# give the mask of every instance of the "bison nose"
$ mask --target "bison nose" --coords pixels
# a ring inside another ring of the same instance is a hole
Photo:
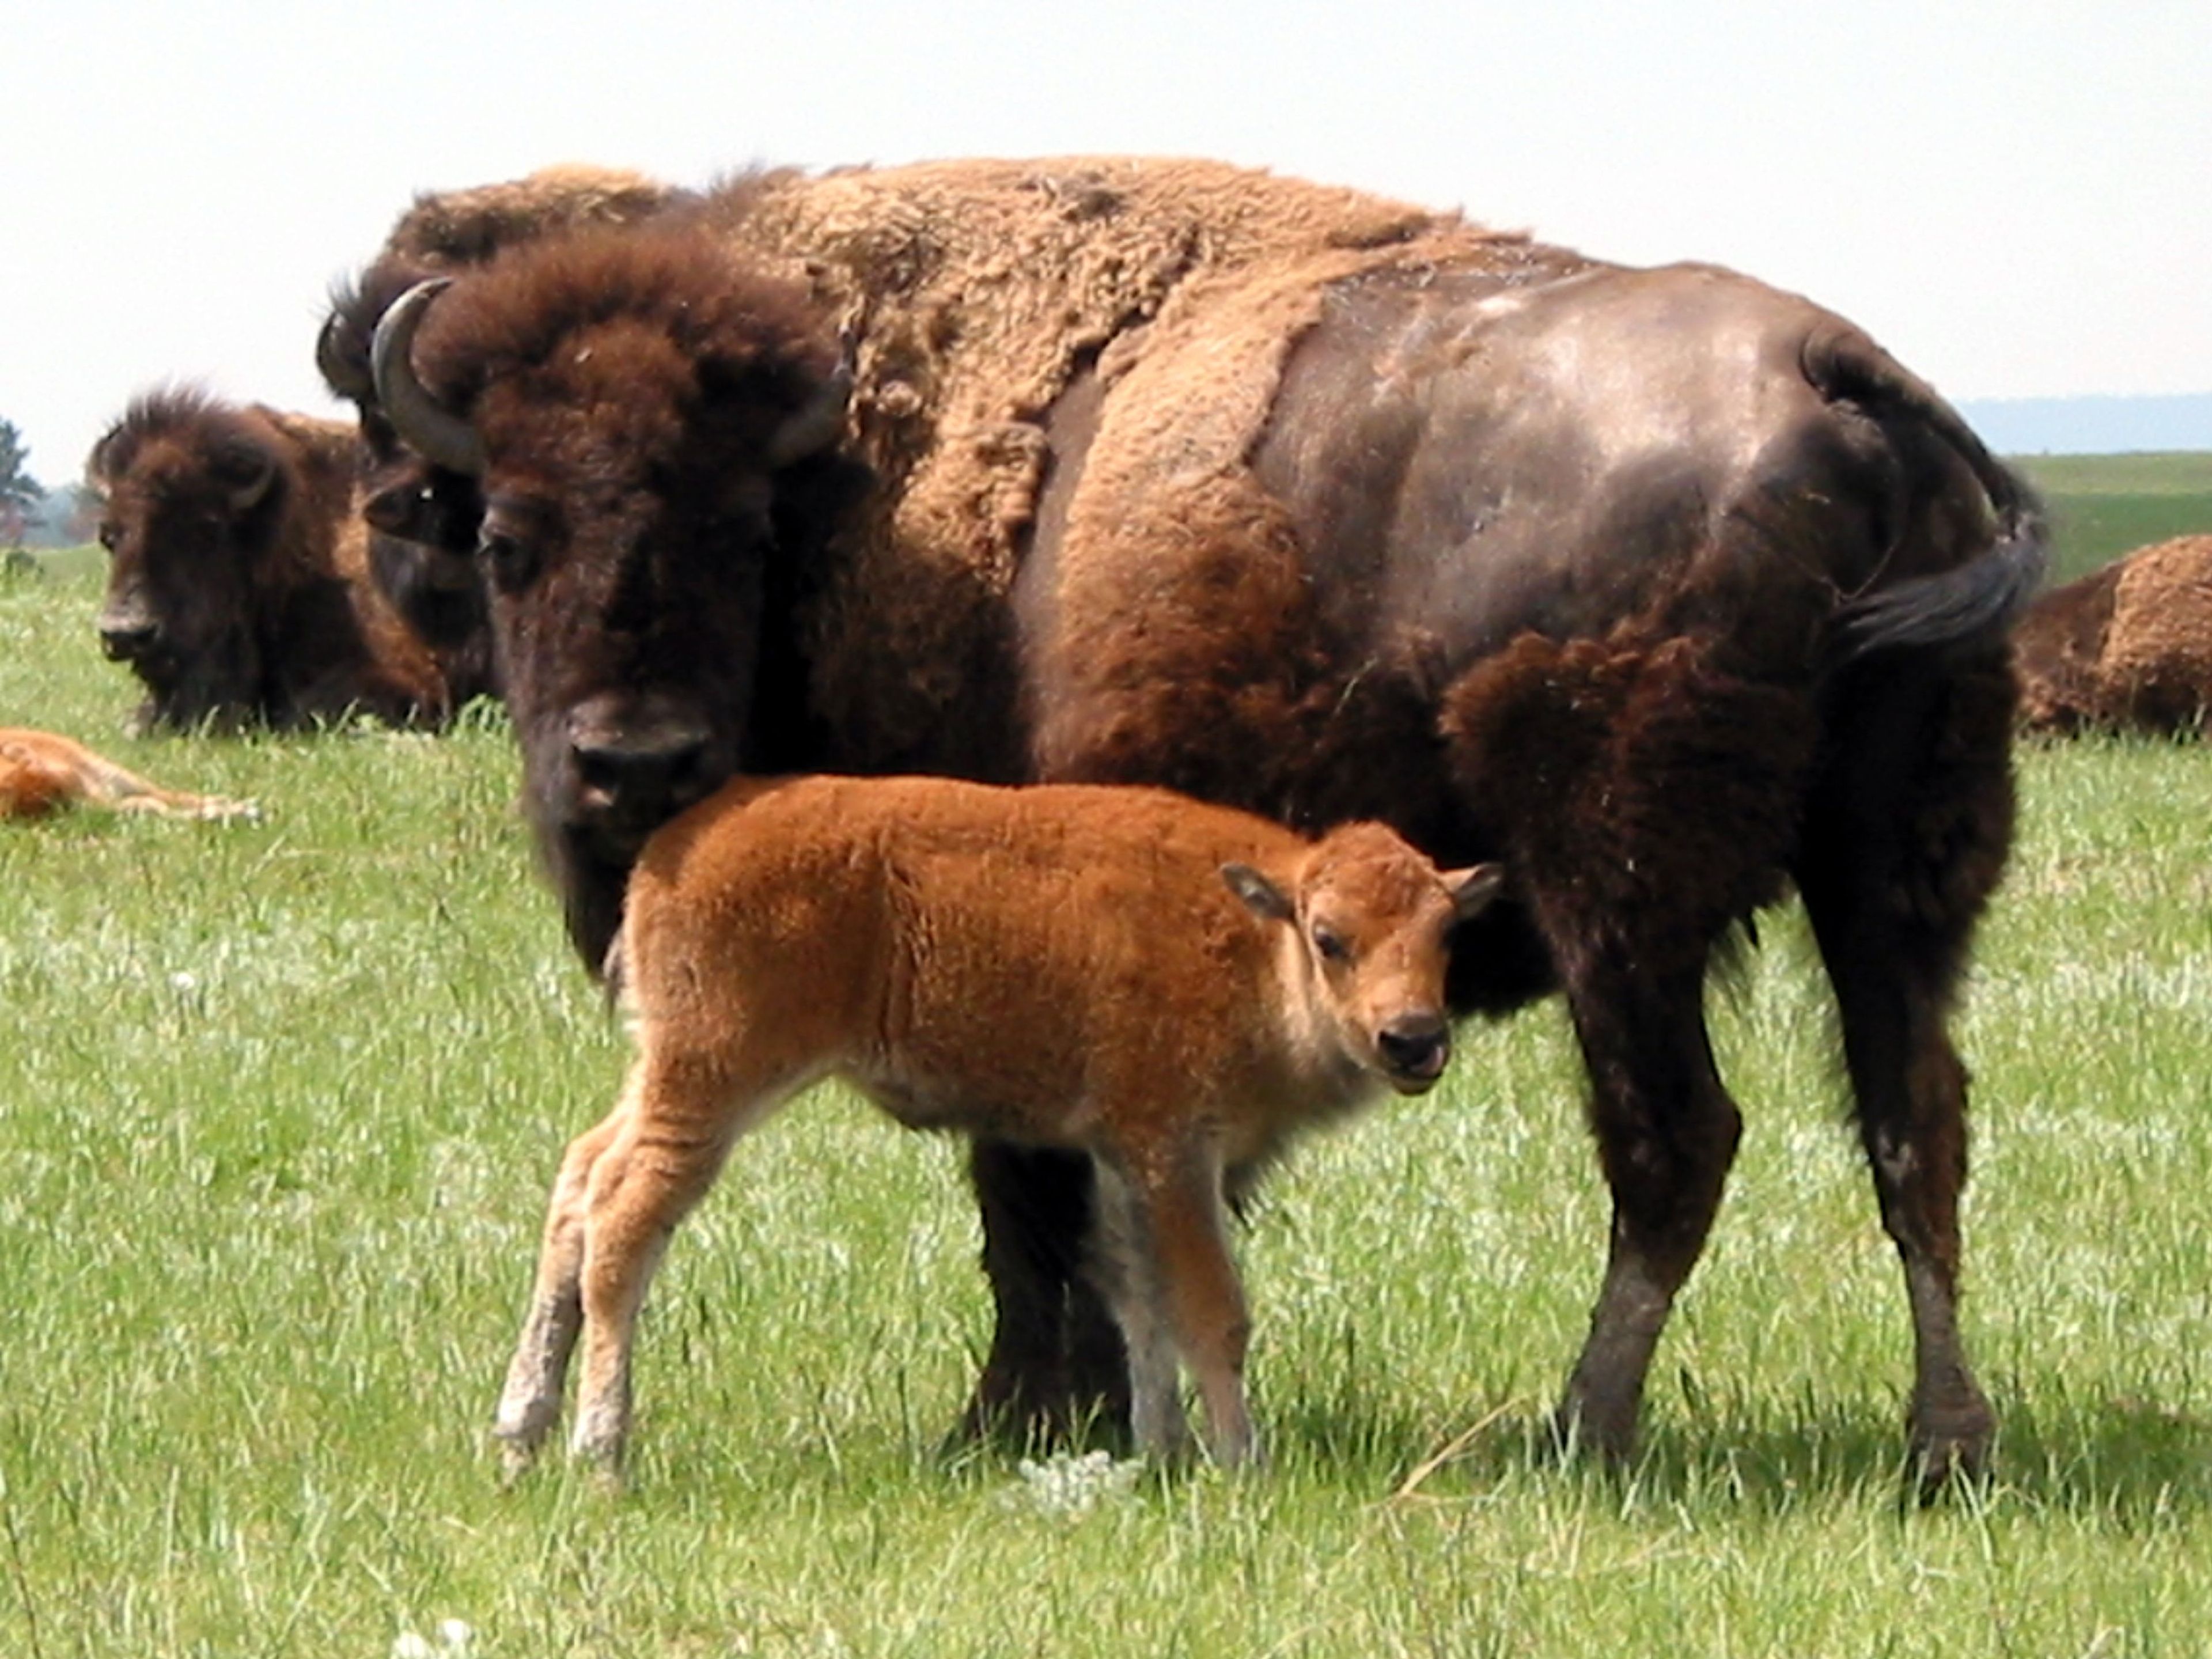
[[[586,805],[616,812],[626,818],[658,818],[696,799],[707,787],[703,763],[709,738],[704,727],[687,720],[666,720],[629,728],[585,727],[572,733],[572,748]]]
[[[156,623],[145,618],[104,617],[97,627],[104,654],[111,660],[124,661],[135,660],[149,653],[159,642],[160,630]]]
[[[1385,1065],[1395,1081],[1425,1087],[1441,1074],[1449,1056],[1450,1042],[1449,1029],[1440,1016],[1428,1012],[1397,1016],[1378,1033],[1377,1045]]]

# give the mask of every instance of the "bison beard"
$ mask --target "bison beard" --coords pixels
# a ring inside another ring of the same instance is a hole
[[[1725,930],[1796,883],[1835,988],[1860,1128],[1914,1314],[1911,1443],[1929,1479],[1982,1459],[1992,1425],[1955,1330],[1965,1077],[1944,1026],[1974,923],[2002,867],[2012,816],[2002,629],[2042,566],[2034,505],[1936,395],[1840,319],[1744,278],[1703,266],[1632,271],[1409,208],[1203,163],[1111,161],[957,164],[750,181],[740,198],[619,235],[548,239],[459,277],[391,359],[439,413],[425,451],[481,466],[492,611],[538,822],[587,959],[605,945],[627,863],[617,842],[737,767],[1164,783],[1310,828],[1360,816],[1389,820],[1443,864],[1506,859],[1512,884],[1453,967],[1458,1006],[1498,1011],[1563,989],[1590,1074],[1590,1121],[1615,1206],[1606,1279],[1559,1419],[1563,1434],[1626,1455],[1655,1343],[1710,1227],[1741,1128],[1703,1026],[1705,966]],[[1000,1324],[967,1425],[1061,1430],[1124,1398],[1115,1334],[1077,1268],[1091,1212],[1087,1170],[1055,1156],[985,1146],[974,1160]],[[836,452],[779,465],[772,441],[830,376],[842,334],[854,382]]]

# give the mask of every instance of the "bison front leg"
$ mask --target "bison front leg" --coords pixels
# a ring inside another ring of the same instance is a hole
[[[1127,1358],[1112,1313],[1085,1267],[1094,1214],[1092,1162],[1085,1155],[979,1141],[971,1148],[970,1170],[982,1224],[983,1260],[994,1297],[994,1327],[988,1359],[954,1437],[968,1441],[1002,1434],[1018,1445],[1037,1445],[1079,1435],[1089,1427],[1118,1436],[1127,1428],[1130,1403]]]
[[[1614,1206],[1607,1267],[1585,1344],[1571,1376],[1556,1420],[1565,1443],[1590,1446],[1616,1461],[1632,1452],[1648,1368],[1676,1296],[1703,1251],[1741,1136],[1741,1116],[1717,1077],[1703,1018],[1703,965],[1663,976],[1632,970],[1633,951],[1571,975],[1568,996],[1592,1085],[1591,1121]]]

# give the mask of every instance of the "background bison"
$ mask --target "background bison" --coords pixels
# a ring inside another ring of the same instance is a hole
[[[1633,271],[1395,203],[1201,163],[1098,160],[770,175],[630,231],[544,239],[392,307],[378,343],[380,403],[422,455],[480,486],[479,555],[537,827],[587,961],[605,949],[629,864],[651,829],[732,770],[797,768],[1160,782],[1305,826],[1383,817],[1446,864],[1505,860],[1509,896],[1468,928],[1452,971],[1455,1006],[1498,1012],[1563,990],[1589,1066],[1591,1122],[1614,1204],[1606,1279],[1560,1413],[1565,1433],[1625,1455],[1655,1343],[1709,1231],[1741,1129],[1703,1024],[1705,966],[1721,934],[1795,880],[1835,988],[1862,1138],[1908,1286],[1917,1341],[1911,1437],[1926,1474],[1980,1460],[1992,1428],[1955,1328],[1966,1077],[1944,1028],[1974,923],[2003,866],[2012,827],[2006,623],[2042,568],[2033,506],[1941,400],[1848,324],[1802,301],[1709,266]],[[1000,1322],[970,1419],[1049,1422],[1124,1393],[1119,1345],[1078,1270],[1089,1179],[1082,1163],[987,1145],[975,1164]]]
[[[2212,702],[2212,535],[2190,535],[2146,547],[2036,599],[2014,629],[2014,663],[2022,685],[2021,722],[2029,729],[2066,733],[2088,729],[2139,730],[2164,734],[2200,729]]]
[[[436,720],[448,710],[448,693],[434,664],[368,580],[367,530],[356,510],[360,444],[350,426],[254,406],[234,406],[191,390],[167,390],[138,398],[94,448],[87,471],[105,497],[98,536],[111,555],[110,581],[97,625],[105,653],[130,666],[149,693],[137,716],[141,727],[294,726],[341,718],[356,708],[398,724]]]

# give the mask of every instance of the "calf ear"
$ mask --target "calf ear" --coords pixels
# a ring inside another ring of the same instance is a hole
[[[1443,873],[1442,879],[1451,894],[1456,915],[1461,921],[1471,918],[1486,908],[1497,895],[1504,877],[1503,865],[1490,862]]]
[[[1296,914],[1290,900],[1269,878],[1250,866],[1234,862],[1222,866],[1221,873],[1230,890],[1238,896],[1255,915],[1264,920],[1288,922]]]

